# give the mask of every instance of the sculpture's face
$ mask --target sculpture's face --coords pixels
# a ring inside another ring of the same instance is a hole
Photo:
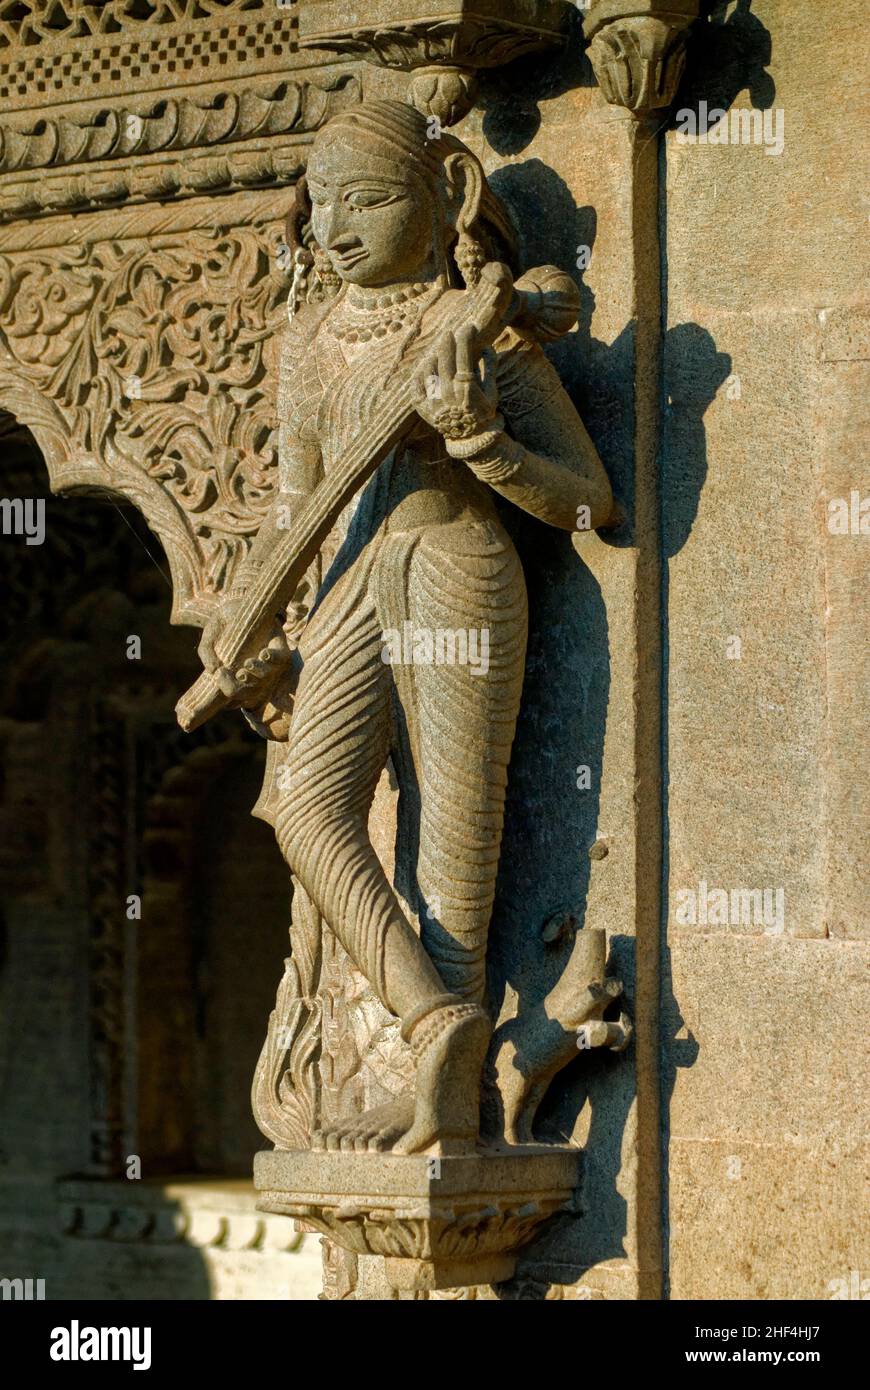
[[[428,280],[434,273],[435,199],[399,160],[356,149],[336,135],[315,144],[308,166],[308,187],[312,204],[312,230],[317,243],[326,252],[336,273],[344,281],[375,287],[411,280]]]

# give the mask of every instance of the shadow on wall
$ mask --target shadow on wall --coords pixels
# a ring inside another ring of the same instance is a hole
[[[574,550],[571,537],[513,509],[505,509],[504,519],[522,557],[529,594],[530,631],[523,704],[511,763],[505,831],[490,953],[490,992],[496,1008],[508,989],[516,991],[521,1009],[538,1001],[559,979],[570,955],[573,926],[550,942],[542,938],[543,927],[559,914],[583,928],[591,868],[589,851],[597,839],[602,764],[611,675],[607,612],[598,582]],[[629,323],[611,345],[592,337],[595,298],[578,268],[578,247],[594,248],[598,223],[594,207],[577,206],[565,182],[538,158],[498,169],[489,181],[510,210],[520,235],[522,266],[551,263],[569,271],[581,286],[579,330],[554,344],[548,352],[606,464],[617,499],[629,520],[607,538],[614,544],[630,544],[633,479],[633,325]],[[559,1085],[542,1104],[536,1129],[539,1138],[563,1143],[574,1136],[580,1111],[589,1104],[584,1186],[584,1260],[590,1264],[624,1254],[627,1206],[617,1187],[625,1125],[634,1096],[631,1067],[620,1067],[611,1054],[580,1055],[559,1074]],[[608,971],[624,980],[629,1011],[634,993],[634,942],[618,933],[611,938]],[[544,1264],[550,1247],[566,1265],[565,1281],[572,1280],[570,1233],[550,1229],[528,1254]],[[521,1280],[524,1300],[536,1294]],[[516,1289],[508,1285],[503,1296],[516,1297]],[[581,770],[589,769],[588,791]],[[572,1218],[557,1218],[559,1228]],[[525,961],[521,972],[511,963]]]
[[[546,944],[539,933],[555,913],[563,912],[583,924],[591,869],[588,853],[597,836],[602,759],[610,690],[610,658],[607,616],[600,587],[574,551],[569,537],[509,508],[504,516],[523,560],[530,598],[530,634],[524,698],[511,766],[505,834],[490,949],[491,1000],[497,1008],[508,987],[517,991],[521,1005],[546,993],[565,968],[571,937]],[[577,247],[595,247],[596,210],[577,206],[562,178],[537,159],[497,170],[489,181],[510,209],[521,236],[523,266],[549,262],[571,271],[581,286],[581,314],[578,332],[552,346],[550,354],[607,467],[625,522],[605,538],[617,547],[634,544],[633,408],[634,324],[629,324],[611,345],[595,338],[590,331],[596,299],[577,268]],[[618,1189],[625,1127],[634,1098],[633,1070],[597,1053],[578,1058],[561,1073],[559,1087],[540,1110],[538,1137],[561,1141],[573,1134],[583,1105],[590,1106],[585,1152],[583,1256],[588,1265],[625,1256],[626,1204]],[[704,413],[731,373],[731,361],[702,326],[686,322],[668,331],[664,348],[667,395],[663,433],[662,512],[664,639],[667,644],[667,561],[687,541],[708,470]],[[633,938],[617,933],[611,937],[608,971],[624,980],[629,1011],[633,1010],[635,967]],[[691,1038],[666,1051],[665,1101],[672,1091],[674,1068],[693,1063],[698,1046]],[[663,1015],[672,1037],[682,1024],[666,968],[663,979]],[[510,964],[528,954],[530,938],[538,948],[520,979]],[[591,790],[578,792],[577,771],[582,764],[591,768]]]
[[[569,16],[567,41],[555,56],[552,51],[519,59],[503,68],[480,72],[478,106],[484,111],[483,132],[492,148],[501,155],[515,155],[526,149],[536,136],[541,124],[540,103],[575,88],[596,86],[596,81],[586,53],[582,30],[583,15],[578,10]],[[545,257],[543,261],[528,261],[528,265],[548,262],[553,257]]]
[[[772,58],[772,37],[764,24],[751,11],[751,0],[707,0],[702,9],[709,22],[695,25],[685,74],[673,111],[685,106],[696,108],[701,100],[706,101],[708,109],[728,110],[742,91],[747,89],[752,106],[761,110],[770,109],[776,96],[776,87],[772,75],[766,70]]]

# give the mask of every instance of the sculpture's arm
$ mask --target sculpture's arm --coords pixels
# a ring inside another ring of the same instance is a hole
[[[509,329],[496,346],[495,362],[485,353],[483,381],[475,368],[476,350],[472,335],[462,332],[442,337],[435,352],[421,367],[416,377],[416,412],[443,435],[448,452],[511,502],[552,525],[568,530],[598,528],[613,519],[614,503],[609,480],[597,452],[559,378],[538,343]]]
[[[497,371],[500,412],[506,427],[498,430],[499,416],[493,422],[494,438],[483,437],[481,449],[469,450],[474,441],[447,443],[451,452],[462,457],[475,474],[511,502],[550,524],[566,530],[598,528],[611,520],[614,504],[610,483],[596,449],[557,374],[536,343],[511,354],[503,371]]]

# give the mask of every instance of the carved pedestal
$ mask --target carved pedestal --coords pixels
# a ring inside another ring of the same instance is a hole
[[[343,1152],[279,1151],[258,1153],[255,1162],[255,1184],[260,1194],[258,1210],[295,1216],[301,1229],[320,1231],[336,1244],[358,1256],[384,1256],[386,1280],[397,1291],[424,1291],[499,1283],[514,1274],[516,1255],[546,1219],[565,1207],[578,1183],[580,1156],[577,1150],[531,1146],[462,1156],[435,1157]]]

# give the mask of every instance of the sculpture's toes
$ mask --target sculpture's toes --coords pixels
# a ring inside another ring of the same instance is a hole
[[[342,1120],[336,1121],[331,1127],[331,1133],[341,1140],[347,1137],[353,1137],[360,1126],[364,1117],[358,1114],[354,1114]]]
[[[415,1102],[413,1091],[400,1096],[377,1112],[377,1121],[368,1132],[366,1146],[370,1152],[387,1152],[392,1150],[395,1144],[411,1126],[414,1120]]]
[[[452,1153],[473,1152],[476,1146],[479,1128],[479,1100],[480,1078],[491,1030],[488,1016],[477,1006],[464,1002],[445,1006],[425,1020],[423,1037],[412,1034],[412,1045],[417,1053],[416,1098],[413,1123],[394,1147],[394,1152],[407,1155],[423,1151],[437,1141]]]
[[[379,1131],[370,1138],[367,1146],[370,1151],[377,1152],[387,1152],[392,1151],[394,1147],[406,1132],[414,1116],[410,1115],[406,1124],[396,1121],[382,1126]]]

